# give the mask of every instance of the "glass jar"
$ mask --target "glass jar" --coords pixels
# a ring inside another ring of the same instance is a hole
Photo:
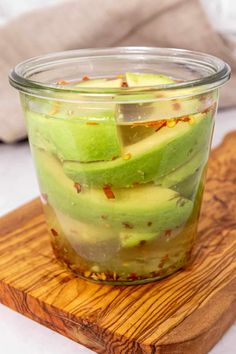
[[[76,274],[86,279],[111,284],[140,284],[160,279],[185,266],[189,260],[196,235],[213,129],[218,100],[218,88],[229,79],[230,71],[229,66],[219,59],[209,55],[185,50],[137,47],[79,50],[41,56],[21,63],[10,73],[10,84],[19,90],[41,193],[41,198],[54,252],[58,259]],[[77,80],[96,78],[119,78],[126,72],[162,74],[174,78],[174,82],[160,85],[146,85],[135,87],[93,87],[76,85]]]

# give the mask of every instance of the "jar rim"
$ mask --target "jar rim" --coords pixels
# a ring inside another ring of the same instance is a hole
[[[183,49],[150,47],[116,47],[112,48],[101,48],[81,49],[52,53],[32,58],[22,62],[15,66],[11,71],[9,75],[9,80],[11,85],[20,91],[26,93],[40,97],[49,97],[51,93],[63,92],[64,95],[74,93],[80,96],[108,99],[118,95],[119,97],[144,93],[151,93],[163,91],[174,91],[181,94],[181,90],[198,87],[203,91],[207,91],[219,87],[225,83],[230,77],[231,70],[229,65],[222,60],[214,56],[200,52]],[[128,59],[136,55],[144,56],[149,55],[155,56],[156,59],[163,59],[178,63],[189,63],[202,66],[211,69],[212,73],[208,75],[195,79],[166,84],[147,86],[113,88],[79,87],[66,87],[66,85],[59,85],[56,83],[50,83],[31,80],[29,74],[45,70],[50,65],[51,67],[56,64],[62,64],[68,62],[72,63],[76,60],[87,60],[93,58],[118,57],[123,57]]]

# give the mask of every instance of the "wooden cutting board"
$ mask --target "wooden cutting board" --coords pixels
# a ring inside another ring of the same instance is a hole
[[[77,278],[61,267],[57,262],[52,252],[39,200],[32,201],[0,219],[0,301],[11,308],[88,347],[99,353],[110,354],[114,353],[139,354],[143,353],[174,354],[205,354],[219,339],[236,318],[236,132],[227,136],[222,145],[212,153],[209,168],[203,208],[199,228],[199,237],[193,253],[192,262],[187,269],[158,282],[139,286],[111,286],[94,284]]]

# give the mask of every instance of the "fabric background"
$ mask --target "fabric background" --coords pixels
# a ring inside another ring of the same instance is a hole
[[[75,0],[60,2],[58,4],[32,11],[13,19],[0,28],[0,102],[1,106],[0,115],[0,141],[11,142],[26,136],[25,124],[23,120],[17,92],[8,85],[8,71],[21,61],[34,56],[57,51],[81,48],[118,46],[123,45],[137,45],[186,48],[210,53],[222,58],[230,64],[233,73],[231,81],[221,91],[221,106],[228,107],[235,104],[236,73],[236,61],[234,55],[234,44],[213,29],[201,5],[200,0],[121,0],[117,1],[109,0]]]

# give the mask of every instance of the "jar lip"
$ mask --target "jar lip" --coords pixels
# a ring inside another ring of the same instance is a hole
[[[183,49],[150,47],[115,47],[113,48],[98,48],[71,50],[47,54],[29,59],[20,63],[13,68],[9,74],[9,80],[11,85],[19,90],[19,91],[38,96],[43,96],[48,97],[51,92],[57,93],[60,92],[64,94],[69,93],[75,93],[82,96],[103,97],[107,97],[127,95],[132,94],[144,93],[166,90],[181,91],[181,89],[185,89],[197,87],[202,89],[202,91],[207,91],[218,87],[222,85],[229,79],[231,71],[230,66],[222,60],[214,56],[200,52]],[[66,85],[59,85],[56,83],[49,83],[31,80],[26,76],[30,72],[32,75],[35,71],[44,70],[48,64],[53,65],[82,59],[112,57],[120,56],[128,59],[135,55],[150,55],[178,63],[185,63],[199,64],[212,69],[212,74],[200,78],[167,84],[146,86],[114,88],[78,87],[66,87]]]

